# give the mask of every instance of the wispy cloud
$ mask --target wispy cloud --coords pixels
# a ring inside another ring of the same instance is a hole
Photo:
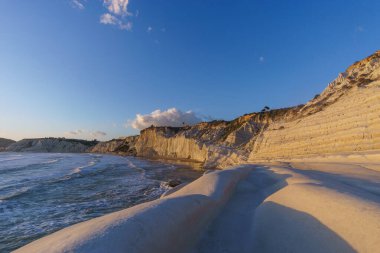
[[[135,18],[140,14],[138,10],[134,13],[130,12],[128,8],[129,6],[130,0],[101,0],[101,2],[106,9],[105,13],[101,14],[99,19],[100,23],[106,25],[112,25],[117,27],[122,30],[131,31],[133,27],[133,23],[130,19]],[[85,9],[87,0],[69,0],[72,7],[81,10]]]
[[[193,125],[202,121],[204,117],[197,116],[194,112],[190,111],[184,112],[175,108],[171,108],[165,111],[156,110],[148,114],[143,115],[141,114],[137,114],[135,119],[128,121],[125,126],[140,130],[152,126],[150,125],[159,126],[172,126],[176,127],[186,125]]]
[[[259,57],[259,62],[263,63],[265,60],[266,59],[262,56]]]
[[[116,15],[125,16],[131,16],[132,14],[128,12],[128,8],[129,0],[103,0],[103,3],[110,13],[112,13]]]
[[[152,32],[153,28],[150,26],[148,26],[147,31],[148,33]]]
[[[84,3],[82,0],[71,0],[71,5],[75,8],[80,9],[78,10],[83,10],[85,8]]]
[[[108,25],[116,25],[122,30],[128,30],[128,31],[132,30],[132,26],[133,26],[132,22],[125,22],[121,20],[115,16],[109,13],[104,13],[100,18],[100,23]]]
[[[129,20],[126,19],[129,17],[134,15],[132,13],[128,11],[128,8],[129,0],[103,0],[103,5],[107,8],[108,12],[104,14],[101,15],[100,19],[100,23],[107,25],[114,25],[118,26],[119,29],[131,31],[132,29],[133,23]]]
[[[104,14],[100,17],[100,22],[103,24],[109,24],[114,25],[118,24],[118,19],[114,16],[108,13]]]

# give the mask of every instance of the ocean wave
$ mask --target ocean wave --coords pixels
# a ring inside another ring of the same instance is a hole
[[[57,158],[59,159],[55,159],[44,162],[41,162],[41,164],[50,164],[58,162],[63,159],[61,158]]]
[[[24,159],[24,157],[20,155],[15,155],[13,156],[4,158],[0,158],[0,162],[5,162],[19,160]]]
[[[158,185],[154,186],[153,187],[148,185],[145,189],[141,192],[143,196],[148,197],[158,197],[160,196],[172,188],[167,185],[167,182],[155,180],[156,181],[160,182],[159,183]]]
[[[0,248],[4,245],[10,251],[21,246],[28,240],[34,239],[42,233],[54,231],[75,223],[129,207],[134,205],[158,198],[166,191],[170,189],[165,181],[169,178],[181,177],[181,174],[172,174],[173,169],[165,163],[153,162],[136,158],[126,158],[117,156],[78,154],[34,154],[24,153],[25,160],[0,164],[9,174],[0,171],[0,212],[0,227],[6,229],[0,229]],[[23,223],[18,225],[13,222],[19,219]],[[171,176],[162,176],[169,172]],[[24,238],[18,241],[13,238]],[[0,160],[6,157],[0,155]],[[54,161],[61,158],[61,161]]]
[[[139,167],[134,164],[131,160],[127,159],[126,158],[128,166],[129,167],[135,169],[141,169]]]
[[[164,181],[160,181],[160,189],[164,190],[165,191],[172,189],[173,188],[169,186],[168,182]]]
[[[9,195],[5,195],[1,196],[0,194],[0,201],[3,201],[12,199],[16,197],[20,197],[18,196],[25,194],[30,191],[33,187],[21,187],[21,188],[8,194]]]
[[[11,172],[11,173],[14,172],[26,170],[24,171],[30,171],[36,169],[40,169],[42,164],[43,165],[45,164],[38,163],[34,163],[32,164],[22,165],[18,165],[18,167],[14,166],[15,167],[9,167],[9,166],[2,168],[0,168],[0,174],[5,174]],[[46,164],[45,166],[47,166]]]
[[[130,160],[131,159],[126,158],[127,164],[129,168],[134,169],[141,173],[140,176],[141,179],[145,179],[146,177],[146,171],[145,169],[138,166]]]
[[[88,164],[74,168],[69,175],[78,174],[76,173],[81,173],[83,169],[90,167],[91,167],[97,164],[98,160],[94,161],[96,160],[93,160],[88,163]]]

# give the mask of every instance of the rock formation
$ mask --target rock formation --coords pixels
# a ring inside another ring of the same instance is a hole
[[[99,141],[90,141],[73,139],[57,138],[39,138],[35,139],[24,139],[20,141],[14,143],[10,145],[6,148],[6,151],[17,152],[48,152],[65,153],[79,153],[86,152],[92,147],[96,145]]]
[[[204,122],[193,126],[177,127],[152,127],[142,130],[140,136],[131,138],[127,141],[122,139],[99,144],[91,150],[95,152],[117,152],[121,148],[125,154],[134,154],[138,156],[189,159],[205,162],[205,166],[214,166],[223,167],[248,161],[293,157],[301,157],[316,154],[329,154],[380,149],[380,50],[376,53],[350,66],[345,72],[340,74],[321,94],[316,96],[306,104],[284,109],[267,110],[242,116],[232,121],[220,121]]]
[[[10,145],[16,142],[13,140],[8,139],[4,138],[0,138],[0,153],[1,151],[5,151],[5,149]]]
[[[95,146],[89,149],[91,150],[88,151],[95,153],[108,153],[122,155],[137,155],[136,150],[133,145],[136,142],[137,136],[131,136],[129,137],[121,138],[99,143]]]

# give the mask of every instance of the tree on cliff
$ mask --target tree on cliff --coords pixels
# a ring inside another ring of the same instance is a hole
[[[261,112],[265,112],[270,111],[270,107],[266,106],[261,110]]]

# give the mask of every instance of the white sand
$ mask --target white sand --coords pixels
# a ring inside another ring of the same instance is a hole
[[[344,155],[331,157],[301,159],[258,165],[246,165],[238,168],[209,173],[163,198],[72,226],[36,241],[15,252],[184,252],[338,252],[380,252],[380,174],[378,170],[380,162],[376,162],[376,154],[368,154],[373,159],[366,159]]]

